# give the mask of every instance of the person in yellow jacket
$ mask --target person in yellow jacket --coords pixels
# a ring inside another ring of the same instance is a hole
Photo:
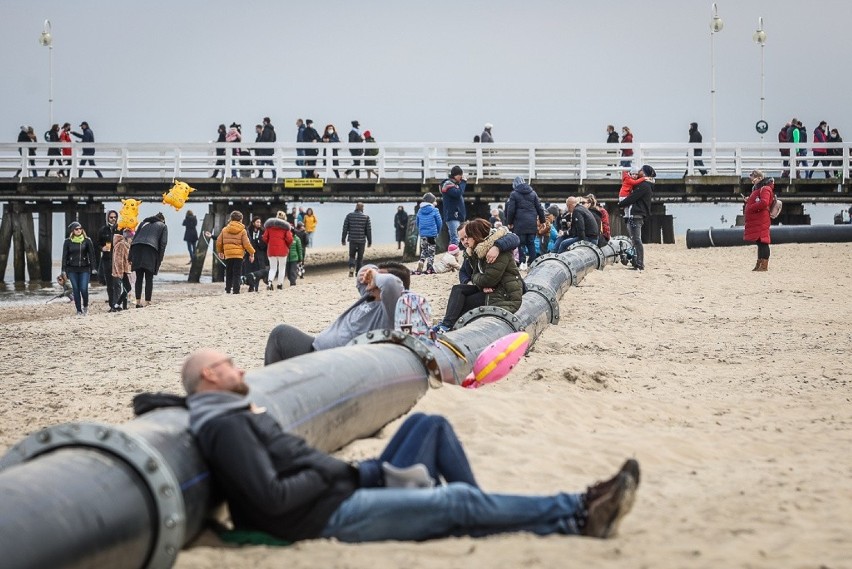
[[[242,222],[243,216],[238,210],[230,213],[230,221],[220,233],[216,240],[216,250],[219,256],[225,263],[225,293],[239,294],[240,288],[242,266],[245,253],[249,254],[249,260],[253,263],[255,250],[248,237],[245,227]]]
[[[308,208],[304,216],[303,221],[305,225],[305,230],[307,234],[307,239],[302,245],[305,247],[313,246],[313,235],[316,230],[317,224],[317,219],[312,208]]]

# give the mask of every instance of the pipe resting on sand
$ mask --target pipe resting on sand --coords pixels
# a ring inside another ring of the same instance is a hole
[[[120,426],[78,422],[40,429],[13,447],[0,461],[0,550],[4,569],[83,568],[171,568],[180,549],[201,531],[208,516],[219,501],[213,490],[209,471],[188,430],[188,414],[185,408],[156,409]],[[527,330],[531,346],[547,326],[560,319],[558,301],[569,287],[580,282],[591,270],[601,269],[623,256],[631,244],[623,237],[615,237],[606,246],[578,245],[563,254],[540,256],[530,267],[522,307],[514,314],[487,306],[463,314],[455,329],[443,335],[437,343],[425,342],[395,331],[377,330],[357,338],[348,346],[309,354],[247,372],[251,400],[267,409],[286,430],[300,436],[319,449],[331,452],[358,438],[371,436],[392,420],[406,413],[428,389],[446,383],[459,384],[472,369],[476,357],[491,343],[514,331]]]

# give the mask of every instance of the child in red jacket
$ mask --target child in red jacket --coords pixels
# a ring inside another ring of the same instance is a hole
[[[645,180],[644,174],[641,172],[631,172],[626,170],[622,172],[622,184],[619,193],[618,201],[621,202],[628,196],[629,196],[635,186],[641,183]],[[633,206],[629,206],[624,209],[624,218],[626,219],[630,217],[630,211]]]

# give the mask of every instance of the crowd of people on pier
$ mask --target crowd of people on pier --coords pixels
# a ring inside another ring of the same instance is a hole
[[[367,178],[378,177],[376,166],[377,147],[348,148],[347,169],[341,168],[338,148],[324,149],[321,144],[346,142],[358,145],[377,142],[370,129],[362,130],[359,120],[351,120],[349,131],[343,135],[332,122],[318,131],[313,120],[299,118],[295,121],[296,133],[294,143],[316,145],[316,147],[297,148],[297,163],[302,178],[320,177],[319,167],[326,167],[331,160],[331,170],[336,178],[361,177],[362,171]],[[211,178],[218,178],[225,175],[227,162],[233,177],[264,178],[267,171],[274,180],[277,174],[272,158],[274,150],[270,145],[278,141],[275,129],[269,117],[264,117],[261,122],[256,124],[254,141],[243,138],[241,124],[233,121],[228,127],[223,123],[218,126],[215,151],[217,159]],[[44,134],[44,141],[56,146],[48,149],[47,154],[50,158],[47,168],[41,171],[43,176],[67,177],[70,171],[72,135],[82,143],[95,143],[94,133],[87,122],[83,120],[80,124],[80,132],[72,131],[70,123],[54,124]],[[825,178],[841,177],[842,149],[814,146],[811,150],[813,159],[809,166],[807,159],[809,148],[793,147],[792,152],[796,159],[795,177],[811,179],[815,172],[823,171]],[[778,131],[777,138],[778,143],[808,144],[808,130],[799,119],[793,118]],[[696,122],[691,122],[688,131],[688,142],[694,145],[692,156],[695,171],[703,175],[709,173],[703,161],[703,137]],[[838,129],[829,126],[823,119],[813,131],[811,141],[814,145],[843,142]],[[30,144],[39,142],[33,126],[21,126],[17,139],[20,154],[34,157],[38,150]],[[622,126],[619,134],[614,125],[607,125],[605,142],[626,145],[634,143],[634,135],[629,125]],[[94,160],[95,148],[83,146],[79,172],[81,177],[87,167],[99,177],[103,174],[96,168]],[[620,155],[619,166],[629,169],[633,166],[633,148],[625,147],[611,153]],[[473,143],[493,143],[492,124],[486,123],[481,133],[473,137]],[[780,149],[784,170],[781,177],[790,177],[790,149]],[[35,159],[29,158],[29,177],[38,177]],[[13,177],[19,177],[22,170],[18,170]],[[238,144],[252,142],[243,146]],[[221,146],[227,143],[233,146]]]

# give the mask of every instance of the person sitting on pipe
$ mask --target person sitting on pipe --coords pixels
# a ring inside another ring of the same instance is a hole
[[[191,353],[182,366],[182,382],[188,396],[189,426],[227,502],[236,530],[263,531],[277,538],[292,541],[329,537],[345,542],[396,540],[414,541],[464,535],[475,537],[511,532],[528,532],[540,535],[563,534],[606,538],[614,535],[620,522],[632,507],[640,477],[638,462],[630,458],[610,480],[591,485],[585,492],[535,496],[487,494],[478,487],[462,447],[445,419],[415,415],[404,423],[381,456],[366,468],[344,462],[309,446],[304,440],[283,430],[271,415],[249,402],[245,373],[228,355],[210,348]],[[390,464],[391,477],[375,465]],[[428,470],[428,480],[411,474]],[[430,433],[436,425],[439,433]]]
[[[279,324],[270,332],[265,349],[264,364],[268,365],[314,351],[344,346],[354,338],[369,331],[382,328],[393,329],[396,304],[404,290],[408,288],[407,282],[410,278],[407,269],[401,273],[387,269],[381,269],[375,265],[365,265],[358,271],[356,285],[360,298],[326,328],[315,337],[287,324]]]

